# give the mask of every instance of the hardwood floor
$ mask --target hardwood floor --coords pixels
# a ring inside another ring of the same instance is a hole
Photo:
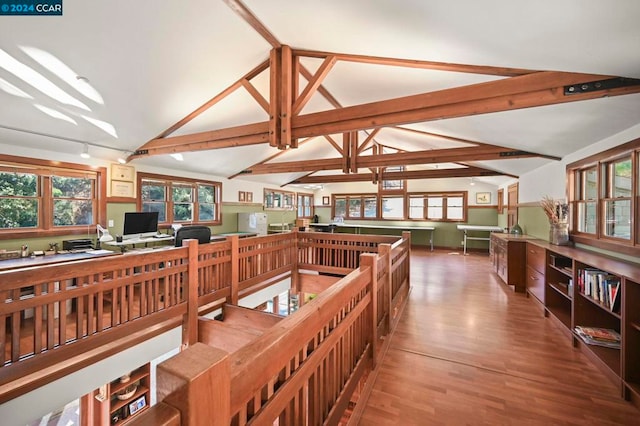
[[[544,317],[541,307],[522,294],[515,294],[491,270],[487,254],[457,255],[442,251],[413,250],[411,260],[412,288],[398,325],[392,336],[388,350],[372,375],[375,381],[364,410],[355,410],[354,419],[360,425],[640,425],[640,412],[620,396],[620,390],[577,349],[573,348],[570,339],[548,318]]]

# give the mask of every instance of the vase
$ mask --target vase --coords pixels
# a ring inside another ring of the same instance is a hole
[[[569,238],[568,223],[550,223],[549,240],[550,243],[556,245],[569,245]]]

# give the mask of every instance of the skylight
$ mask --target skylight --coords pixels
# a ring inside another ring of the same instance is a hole
[[[75,125],[77,125],[76,121],[70,117],[58,111],[51,108],[49,108],[39,104],[34,104],[35,107],[44,113],[54,118],[69,122]]]
[[[45,77],[31,68],[17,60],[5,52],[4,50],[0,49],[0,66],[6,70],[48,96],[63,104],[70,105],[89,111],[92,111],[88,106],[76,99],[54,84]]]
[[[119,138],[118,137],[117,133],[113,125],[107,122],[93,118],[83,115],[80,116],[95,126],[99,128],[115,138]]]
[[[15,96],[29,99],[33,99],[33,97],[7,81],[1,78],[0,79],[0,89],[11,95]]]
[[[28,55],[37,62],[86,97],[99,104],[104,104],[104,100],[98,91],[92,87],[88,80],[75,72],[68,66],[52,54],[34,47],[24,46],[19,47]]]

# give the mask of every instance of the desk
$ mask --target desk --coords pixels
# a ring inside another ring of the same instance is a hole
[[[241,238],[254,237],[259,235],[258,233],[254,232],[227,232],[229,233],[224,233],[216,234],[212,235],[210,239],[211,239],[212,242],[224,241],[229,236],[238,235],[240,239]]]
[[[329,230],[332,228],[353,228],[356,234],[362,234],[361,229],[384,229],[404,231],[429,231],[429,236],[430,248],[433,252],[433,235],[436,227],[431,226],[404,226],[382,225],[351,224],[342,223],[310,223],[309,228],[320,228]]]
[[[86,251],[71,253],[63,253],[48,255],[34,257],[30,257],[10,259],[0,261],[0,271],[52,264],[68,262],[72,261],[88,259],[118,254],[109,250],[88,250]]]
[[[467,240],[481,240],[490,241],[490,234],[493,232],[501,232],[504,230],[498,226],[474,225],[457,225],[457,230],[462,230],[464,234],[463,239],[463,252],[465,256],[467,253]],[[468,236],[468,231],[472,231],[489,232],[489,237],[472,237]]]
[[[120,247],[122,253],[125,251],[127,246],[135,247],[136,244],[145,244],[145,248],[148,243],[169,242],[174,242],[174,237],[170,235],[166,234],[161,234],[157,237],[149,237],[130,239],[124,239],[120,242],[113,240],[115,241],[102,242],[103,245],[113,246]]]

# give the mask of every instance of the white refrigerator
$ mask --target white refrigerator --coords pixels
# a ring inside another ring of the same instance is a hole
[[[257,235],[267,235],[268,226],[267,221],[267,213],[238,213],[238,232],[254,232],[259,234]]]

